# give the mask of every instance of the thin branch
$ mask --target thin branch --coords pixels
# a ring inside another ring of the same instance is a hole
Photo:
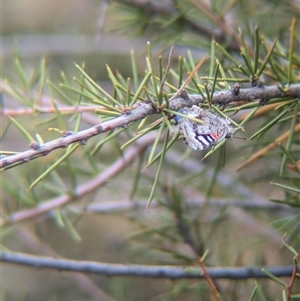
[[[231,219],[240,222],[240,224],[251,230],[250,232],[264,236],[268,240],[273,242],[280,246],[282,242],[282,236],[266,223],[259,220],[248,212],[235,207],[243,207],[243,202],[248,203],[245,208],[255,208],[263,210],[268,210],[273,209],[294,211],[291,207],[286,206],[269,202],[258,203],[258,200],[254,199],[247,201],[246,200],[236,202],[228,200],[209,200],[209,206],[228,206],[226,212]],[[123,212],[126,210],[130,211],[135,210],[144,210],[147,201],[133,202],[115,202],[104,202],[89,205],[84,212],[93,213],[102,213]],[[199,255],[204,246],[197,246],[193,239],[189,230],[188,224],[186,224],[182,218],[177,217],[177,225],[182,233],[185,242],[190,245],[196,255]],[[200,206],[208,205],[207,200],[198,198],[198,200],[190,200],[184,201],[190,210],[199,209]],[[162,206],[154,201],[151,205],[152,212],[156,208],[161,211]],[[77,208],[79,207],[73,208],[74,212],[84,213]],[[197,195],[197,191],[193,191],[192,195]],[[240,186],[237,182],[234,186]]]
[[[292,208],[279,204],[269,202],[265,200],[239,183],[235,183],[232,178],[227,175],[220,173],[218,176],[218,182],[226,187],[231,187],[234,185],[236,191],[241,194],[244,198],[243,200],[231,199],[210,199],[209,204],[212,206],[223,207],[223,206],[247,208],[254,209],[281,210],[292,210]],[[40,206],[11,214],[8,218],[0,219],[0,225],[2,226],[8,223],[16,223],[36,216],[40,214],[46,213],[60,206],[64,206],[74,200],[70,197],[63,196],[61,197],[49,200],[42,206],[47,206],[47,210],[40,212]],[[144,201],[124,201],[120,202],[112,201],[90,204],[85,209],[85,213],[105,213],[120,212],[136,210],[145,210],[146,200]],[[103,179],[103,173],[93,180],[94,185],[88,182],[78,187],[76,198],[79,199],[87,193],[92,192],[92,188],[88,191],[83,187],[88,186],[94,186],[95,189],[101,187],[102,183],[105,183],[105,179],[101,182],[97,181],[98,177]],[[190,158],[181,163],[182,168],[192,171],[196,169],[200,172],[203,168],[203,163]],[[188,205],[193,208],[198,208],[207,204],[207,200],[201,197],[186,201]],[[179,156],[179,154],[169,151],[166,160],[174,162]],[[107,175],[110,174],[110,170],[113,169],[116,163],[107,169]],[[206,170],[207,176],[211,176],[213,172],[212,170]],[[153,203],[151,208],[160,207],[159,203]],[[72,210],[79,212],[80,209],[74,206]],[[153,143],[154,135],[152,141],[149,137],[149,144]],[[131,155],[136,156],[137,152]],[[107,177],[106,180],[111,179]],[[125,154],[127,157],[127,152]]]
[[[8,35],[1,37],[1,58],[14,58],[14,52],[17,41],[18,50],[18,54],[20,57],[24,57],[28,56],[37,57],[48,55],[64,55],[68,56],[73,55],[81,55],[85,56],[101,52],[102,53],[113,53],[117,55],[128,55],[131,49],[135,49],[136,52],[142,52],[145,44],[147,40],[144,38],[129,39],[123,36],[114,37],[111,35],[101,35],[101,44],[95,43],[95,35],[63,34],[47,34],[28,34],[20,35],[16,41],[15,37],[11,37]]]
[[[84,212],[95,213],[108,213],[123,212],[135,210],[140,210],[144,211],[146,206],[147,200],[133,201],[130,200],[126,201],[115,201],[111,200],[105,202],[93,203],[89,205],[85,208]],[[221,199],[210,199],[208,204],[212,207],[222,207],[226,206],[231,207],[238,207],[246,209],[251,209],[281,211],[293,211],[292,207],[281,204],[274,203],[270,202],[258,203],[254,201],[249,201],[233,199]],[[186,200],[185,201],[189,208],[193,208],[195,209],[207,205],[207,200],[204,198],[194,198],[196,199]],[[151,209],[157,208],[161,208],[161,204],[155,202],[151,204]],[[78,212],[82,210],[77,207],[74,207],[73,210]]]
[[[4,107],[0,108],[0,115],[12,116],[19,115],[27,115],[49,113],[53,113],[57,110],[64,114],[81,113],[81,120],[90,125],[95,125],[99,123],[99,117],[95,113],[95,109],[102,109],[103,107],[98,105],[96,106],[91,105],[85,106],[67,106],[61,103],[61,101],[50,96],[44,93],[39,101],[43,104],[32,108],[19,107],[15,108],[9,107]],[[7,83],[2,83],[2,89],[8,93],[11,88]],[[8,96],[7,103],[14,102],[14,98]],[[33,92],[33,99],[40,97]],[[57,107],[56,109],[53,104],[53,102]],[[136,104],[133,108],[137,108]]]
[[[179,95],[181,95],[184,90],[185,86],[186,87],[193,77],[198,70],[203,64],[208,57],[207,53],[206,56],[205,54],[201,60],[200,60],[192,71],[181,86],[176,93],[172,96],[170,100],[176,99]]]
[[[44,156],[56,149],[63,148],[73,143],[80,143],[85,144],[89,138],[119,127],[127,127],[132,122],[140,120],[149,115],[155,114],[159,114],[151,104],[147,103],[141,103],[140,106],[112,120],[101,123],[90,128],[46,143],[42,145],[31,144],[35,147],[32,149],[9,156],[0,159],[0,169],[16,163],[21,162],[26,163],[31,160],[41,156]],[[223,105],[238,101],[246,101],[250,102],[259,99],[264,99],[265,102],[273,98],[279,98],[287,95],[296,99],[299,98],[300,92],[300,84],[295,84],[286,88],[286,92],[284,94],[277,86],[263,87],[257,87],[246,89],[240,89],[237,95],[230,90],[215,92],[212,99],[212,103]],[[182,107],[189,107],[202,103],[206,100],[200,94],[196,94],[192,95],[188,95],[188,98],[180,96],[170,102],[170,109],[175,111]]]
[[[17,264],[37,268],[44,268],[55,269],[59,271],[72,271],[86,273],[99,274],[109,276],[128,276],[154,278],[181,279],[185,278],[196,279],[205,279],[199,268],[193,267],[189,269],[185,267],[161,266],[131,265],[116,264],[87,261],[79,261],[63,259],[57,259],[49,257],[43,257],[25,254],[24,253],[0,252],[0,261],[4,262]],[[227,267],[225,268],[207,268],[207,271],[212,279],[231,279],[240,280],[254,278],[269,278],[266,274],[261,271],[261,267],[256,267],[234,268]],[[291,277],[295,266],[275,266],[265,268],[276,277]],[[298,267],[298,274],[300,271],[300,267]]]
[[[103,122],[88,129],[75,133],[70,133],[70,135],[48,142],[42,145],[34,146],[33,149],[18,153],[14,155],[3,158],[0,161],[0,168],[8,166],[18,162],[22,162],[26,163],[30,160],[34,159],[41,156],[45,156],[55,149],[64,148],[73,143],[78,143],[85,144],[89,138],[116,128],[123,127],[127,127],[129,123],[139,120],[145,117],[145,116],[153,114],[156,110],[149,104],[144,104],[134,110],[129,115],[128,113],[109,121]]]
[[[69,192],[66,194],[53,199],[51,199],[33,208],[13,213],[7,218],[0,218],[0,226],[10,223],[15,223],[29,219],[40,215],[48,212],[65,205],[93,191],[106,184],[108,180],[119,174],[123,170],[131,164],[141,152],[143,152],[148,146],[152,144],[157,134],[153,133],[143,137],[138,141],[137,145],[133,146],[123,153],[123,156],[117,160],[109,167],[102,173],[92,180],[77,187],[76,190],[71,193]]]
[[[276,147],[278,147],[278,145],[287,139],[289,139],[288,138],[290,134],[290,130],[288,130],[288,131],[284,133],[277,138],[272,142],[265,147],[261,149],[255,153],[249,158],[244,162],[237,167],[236,171],[239,171],[255,161],[267,153],[271,150]],[[297,124],[294,128],[294,132],[296,133],[300,131],[300,124]]]
[[[298,264],[300,257],[300,252],[299,252],[296,257],[295,262],[297,259],[297,262],[298,263],[295,263],[291,278],[289,284],[287,286],[287,300],[290,301],[292,297],[292,290],[295,283],[295,281],[297,277],[297,269],[299,274],[299,268]]]
[[[290,301],[292,297],[292,292],[294,284],[297,277],[297,270],[299,266],[300,254],[300,252],[294,253],[297,251],[290,246],[288,244],[286,240],[286,233],[283,238],[283,242],[286,247],[296,255],[294,257],[294,267],[292,275],[290,281],[287,286],[286,288],[287,296],[287,301]]]
[[[204,263],[205,258],[199,257],[198,260],[199,265],[206,280],[208,284],[211,289],[212,292],[216,299],[217,300],[221,301],[219,290],[217,288],[208,271],[205,265],[205,261]],[[205,257],[205,256],[206,255],[202,256]]]
[[[82,291],[88,295],[96,300],[109,301],[116,301],[107,294],[91,279],[86,275],[82,273],[75,272],[69,273],[71,272],[66,272],[62,274],[69,279]],[[24,227],[20,227],[16,233],[19,239],[30,251],[35,252],[40,252],[44,255],[58,258],[60,255],[49,246],[49,244],[42,241],[35,235],[30,231]]]
[[[174,50],[174,45],[173,45],[170,50],[169,54],[168,61],[164,76],[163,77],[161,81],[159,91],[159,95],[162,95],[163,91],[163,88],[168,75],[171,67],[172,58]]]
[[[71,106],[73,107],[67,106],[60,106],[58,105],[55,109],[52,104],[51,108],[50,106],[40,106],[33,108],[35,109],[29,108],[0,108],[0,114],[3,115],[15,116],[18,115],[28,115],[40,113],[55,113],[56,108],[57,109],[62,113],[76,113],[91,112],[95,112],[96,109],[100,109],[105,107],[97,106]]]

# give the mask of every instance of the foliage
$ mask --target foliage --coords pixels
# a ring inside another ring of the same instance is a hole
[[[10,237],[16,228],[23,228],[28,222],[41,230],[44,222],[37,219],[46,216],[74,240],[70,244],[84,245],[86,232],[79,228],[92,215],[115,214],[110,205],[115,203],[119,211],[116,217],[124,216],[131,229],[119,260],[137,264],[182,265],[202,269],[207,285],[194,280],[179,280],[160,289],[161,295],[148,295],[158,300],[192,300],[196,297],[219,300],[239,298],[245,290],[248,300],[280,298],[288,300],[297,295],[297,268],[299,261],[299,159],[299,105],[300,79],[299,35],[296,18],[291,18],[294,2],[281,1],[274,12],[274,4],[267,1],[256,1],[251,5],[246,1],[211,1],[210,6],[199,1],[170,2],[169,7],[151,2],[147,7],[139,1],[112,1],[108,9],[105,30],[138,35],[148,34],[166,47],[174,44],[207,49],[208,55],[188,52],[186,56],[175,54],[176,48],[171,47],[168,55],[154,55],[153,43],[147,42],[145,74],[139,75],[135,53],[131,53],[131,77],[127,77],[107,66],[107,73],[111,84],[109,90],[89,76],[84,64],[75,64],[76,76],[71,80],[62,72],[59,83],[48,74],[46,59],[42,59],[38,69],[30,75],[19,58],[15,59],[15,77],[2,79],[4,96],[2,133],[3,145],[1,162],[3,199],[1,223],[4,235]],[[180,108],[197,104],[224,116],[235,126],[235,135],[247,136],[247,140],[224,140],[203,154],[192,152],[180,140],[174,117]],[[263,280],[255,285],[249,280],[238,286],[222,280],[210,279],[208,267],[240,266],[244,267],[292,265],[294,271],[287,282],[265,271],[271,280]],[[280,13],[279,23],[274,26],[256,26],[270,10],[274,19]],[[72,251],[61,248],[63,257],[72,257]],[[225,142],[227,149],[224,168],[222,159]],[[12,137],[21,144],[17,146],[8,142]],[[266,5],[259,13],[255,13],[262,2]],[[25,140],[30,146],[24,151]],[[120,21],[112,22],[112,15]],[[122,300],[122,296],[114,296],[116,300]],[[238,31],[233,27],[241,24]]]

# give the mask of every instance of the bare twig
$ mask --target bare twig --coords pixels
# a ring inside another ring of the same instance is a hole
[[[198,262],[204,276],[208,284],[211,289],[212,292],[216,298],[216,300],[217,300],[221,301],[220,294],[211,277],[205,265],[204,258],[205,256],[204,256],[200,258],[199,256],[198,261]]]
[[[294,267],[290,281],[290,282],[287,287],[287,301],[290,301],[292,297],[292,292],[293,286],[297,277],[297,273],[299,273],[299,267],[296,263],[294,266]],[[299,263],[300,253],[298,253],[297,258],[297,259]]]
[[[290,281],[287,286],[286,288],[287,296],[287,301],[290,301],[292,297],[292,290],[295,283],[295,281],[297,277],[297,271],[299,266],[300,256],[300,252],[297,252],[296,254],[293,252],[295,254],[294,259],[294,267],[293,272],[291,276]],[[291,246],[288,246],[288,244],[286,240],[286,235],[284,235],[283,239],[284,245],[289,247],[287,248],[291,248]],[[294,251],[296,252],[295,249]]]
[[[159,95],[162,95],[165,82],[169,73],[169,71],[171,67],[172,58],[174,50],[174,45],[173,45],[170,50],[169,54],[168,61],[164,76],[163,77],[161,81],[159,91]]]
[[[0,261],[22,265],[30,266],[34,268],[44,268],[55,269],[61,271],[73,271],[87,273],[99,274],[109,276],[128,276],[154,278],[180,279],[185,278],[203,279],[204,277],[198,268],[188,269],[185,267],[161,266],[129,265],[131,264],[116,264],[87,261],[79,261],[63,259],[56,259],[49,257],[43,257],[30,255],[22,253],[4,252],[0,252]],[[240,280],[254,278],[269,278],[266,274],[261,271],[261,267],[247,267],[243,268],[208,268],[207,271],[212,279],[233,279]],[[291,277],[295,266],[275,266],[265,268],[276,277]],[[297,271],[300,272],[300,268],[298,267]]]
[[[192,71],[184,82],[178,90],[171,98],[170,100],[176,99],[183,91],[185,87],[186,87],[193,77],[198,70],[203,64],[208,57],[207,53],[206,55],[204,55],[202,59],[198,62],[196,66]]]

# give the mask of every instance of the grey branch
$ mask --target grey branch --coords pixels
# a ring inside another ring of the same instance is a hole
[[[112,120],[103,122],[88,129],[48,142],[42,145],[33,145],[32,149],[9,156],[2,157],[0,161],[0,169],[19,162],[24,163],[40,156],[44,156],[55,149],[64,148],[73,143],[80,143],[85,144],[89,138],[120,127],[126,127],[131,123],[142,119],[149,115],[156,114],[161,114],[151,104],[146,102],[140,104],[138,107]],[[212,103],[224,105],[232,102],[243,101],[248,101],[250,102],[258,99],[262,99],[266,102],[271,99],[274,98],[288,97],[296,99],[300,97],[300,84],[294,84],[287,88],[284,94],[277,86],[263,87],[257,87],[245,89],[240,89],[238,93],[232,93],[232,90],[227,90],[215,92],[212,99]],[[195,94],[182,97],[180,96],[172,100],[169,108],[176,111],[182,107],[190,107],[206,101],[201,95]]]
[[[61,271],[68,271],[98,274],[109,276],[128,276],[154,278],[180,279],[185,278],[192,278],[203,279],[204,277],[199,268],[193,267],[188,269],[185,267],[161,266],[155,266],[114,264],[88,261],[79,261],[36,256],[21,253],[5,252],[0,252],[0,261],[28,266],[35,268],[44,268],[55,269]],[[234,279],[239,280],[253,278],[269,278],[266,274],[262,272],[260,267],[233,268],[227,267],[225,268],[208,268],[207,270],[210,276],[214,279]],[[277,266],[264,268],[277,277],[291,277],[294,267],[295,266]],[[298,273],[300,272],[300,268],[298,266]]]

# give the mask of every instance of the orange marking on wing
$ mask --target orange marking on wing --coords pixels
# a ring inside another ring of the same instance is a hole
[[[216,140],[220,137],[215,133],[211,133],[210,135]]]

